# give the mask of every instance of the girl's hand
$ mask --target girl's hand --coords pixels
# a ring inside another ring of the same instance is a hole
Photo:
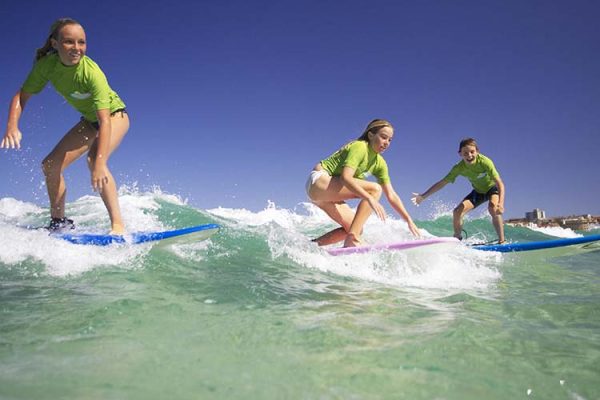
[[[421,238],[421,235],[419,230],[412,220],[411,219],[408,223],[408,225],[409,229],[414,236],[418,238]]]
[[[412,203],[416,206],[420,206],[418,205],[426,199],[421,195],[422,194],[417,193],[413,193],[413,197],[411,199]]]
[[[91,183],[93,190],[101,193],[105,185],[107,185],[109,181],[109,174],[107,166],[104,164],[97,165],[94,166],[92,173]]]
[[[369,204],[375,213],[381,220],[385,222],[386,216],[385,210],[381,204],[376,200],[372,197],[369,197],[368,200]]]
[[[5,135],[0,144],[0,148],[13,149],[15,148],[20,149],[20,142],[22,138],[22,134],[18,128],[13,129],[7,129]]]

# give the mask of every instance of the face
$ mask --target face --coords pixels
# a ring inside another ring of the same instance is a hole
[[[471,145],[465,145],[467,146],[462,147],[459,153],[462,159],[468,164],[472,164],[475,162],[478,152],[477,148],[475,146]]]
[[[369,133],[369,137],[370,141],[369,142],[373,150],[377,153],[381,153],[387,149],[390,146],[392,138],[394,134],[393,128],[387,126],[380,129],[377,133],[373,134],[374,133]]]
[[[63,64],[67,66],[72,66],[78,64],[85,54],[86,50],[86,37],[83,29],[80,25],[72,24],[63,26],[58,35],[58,40],[51,39],[53,48],[57,50],[60,59]]]

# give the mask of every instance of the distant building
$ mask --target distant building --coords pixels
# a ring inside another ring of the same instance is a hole
[[[533,222],[546,219],[545,213],[542,209],[535,208],[534,210],[530,212],[526,212],[525,216],[527,221],[532,222]]]
[[[504,221],[509,225],[526,226],[533,224],[539,227],[558,227],[575,230],[586,230],[597,229],[600,225],[600,216],[594,216],[589,214],[564,216],[546,218],[546,215],[544,211],[536,208],[531,212],[525,212],[525,218],[508,219]]]

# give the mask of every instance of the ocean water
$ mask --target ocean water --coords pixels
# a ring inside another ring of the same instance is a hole
[[[321,212],[304,203],[289,211],[270,204],[261,212],[221,208],[199,211],[175,196],[156,191],[122,193],[121,202],[129,230],[168,229],[206,223],[220,223],[223,228],[210,239],[193,245],[160,247],[151,245],[99,247],[76,246],[50,238],[44,232],[23,229],[16,225],[44,225],[49,210],[11,198],[0,198],[0,399],[600,399],[600,251],[582,252],[567,249],[516,254],[485,253],[458,244],[420,250],[331,257],[307,240],[333,227]],[[68,212],[83,230],[103,232],[109,229],[105,211],[98,197],[88,196],[68,204]],[[402,221],[391,219],[384,224],[371,218],[365,229],[365,239],[371,243],[411,238]],[[510,241],[539,240],[588,234],[557,229],[550,232],[520,227],[506,227]],[[451,235],[451,216],[443,212],[417,224],[433,236]],[[475,216],[465,226],[473,241],[495,238],[489,219]]]

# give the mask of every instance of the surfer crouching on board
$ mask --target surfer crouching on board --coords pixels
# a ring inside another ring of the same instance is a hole
[[[480,153],[475,139],[469,138],[461,141],[458,152],[462,160],[453,166],[449,173],[441,180],[436,183],[423,193],[413,193],[412,202],[417,206],[427,198],[444,187],[449,183],[454,183],[457,176],[461,175],[466,177],[472,185],[473,189],[453,211],[453,225],[455,237],[462,240],[462,228],[464,215],[484,202],[489,201],[488,208],[493,224],[498,236],[498,243],[501,244],[505,242],[503,223],[505,188],[492,160]]]
[[[129,128],[129,120],[124,103],[110,87],[104,74],[95,62],[86,56],[86,37],[83,27],[75,20],[63,17],[52,24],[49,36],[43,47],[37,50],[34,66],[21,88],[11,101],[6,132],[0,144],[0,148],[19,148],[22,136],[18,123],[26,104],[33,94],[39,93],[50,81],[55,88],[82,116],[81,120],[69,130],[42,162],[50,204],[51,221],[48,230],[70,229],[74,226],[73,221],[65,217],[65,206],[66,188],[62,173],[69,165],[86,153],[91,176],[91,183],[93,190],[98,191],[108,211],[111,222],[111,234],[123,234],[124,228],[119,206],[116,183],[108,168],[107,162],[110,155],[119,145]]]
[[[376,119],[371,122],[359,138],[347,144],[315,166],[308,179],[306,186],[307,193],[312,202],[324,211],[330,217],[341,226],[313,240],[321,246],[344,241],[344,247],[361,245],[360,235],[364,225],[373,210],[381,220],[385,220],[385,211],[379,201],[383,191],[391,205],[407,223],[409,229],[415,237],[420,237],[420,233],[391,184],[387,164],[381,154],[389,147],[394,134],[392,125],[386,120]],[[355,213],[346,202],[350,199],[361,199]],[[377,183],[365,180],[367,175],[372,175],[377,179]]]

